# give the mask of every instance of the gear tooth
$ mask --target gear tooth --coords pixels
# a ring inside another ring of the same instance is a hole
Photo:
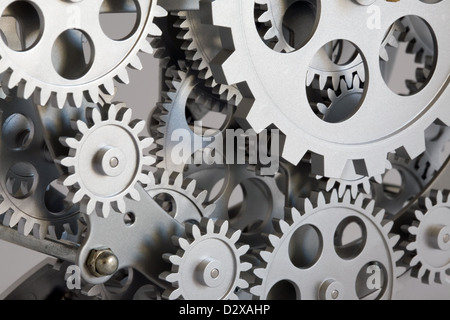
[[[21,215],[13,211],[12,210],[11,214],[5,215],[4,222],[5,224],[5,220],[7,224],[10,228],[14,228],[17,224],[18,225],[21,219]]]
[[[181,238],[177,238],[177,240],[179,247],[185,251],[187,251],[189,248],[190,244],[187,239]]]
[[[260,252],[259,253],[259,254],[262,260],[266,262],[270,262],[271,260],[271,253],[267,251],[262,251]],[[256,273],[256,270],[255,271]]]
[[[100,111],[96,108],[90,108],[86,109],[86,118],[90,121],[95,124],[100,124],[102,121],[102,117]]]
[[[410,262],[410,266],[413,267],[417,266],[420,262],[420,259],[418,255],[414,255],[416,256],[413,256]]]
[[[228,232],[229,228],[229,222],[226,220],[222,221],[218,221],[217,224],[219,230],[218,234],[224,236],[226,236]]]
[[[17,87],[22,80],[20,76],[17,72],[13,72],[6,76],[5,77],[5,78],[7,82],[7,88],[10,89]]]
[[[111,210],[111,203],[109,202],[97,202],[96,208],[95,210],[98,216],[105,219],[109,217]]]
[[[257,297],[261,297],[262,293],[262,286],[260,285],[256,286],[251,287],[250,292],[252,294]],[[262,269],[257,269],[260,270]],[[255,272],[256,274],[256,269]],[[260,279],[262,279],[261,277]]]
[[[249,283],[246,280],[242,279],[238,279],[236,285],[236,287],[243,289],[247,289],[249,287]],[[237,295],[233,294],[234,301],[235,300],[239,300],[239,297]]]
[[[249,245],[241,245],[238,249],[237,251],[237,255],[241,257],[245,255],[249,251],[250,247]],[[241,271],[248,271],[252,266],[252,264],[247,262],[241,262],[240,267]],[[232,243],[236,243],[239,239],[240,235],[240,231],[238,234],[238,239]],[[236,232],[235,233],[236,235]]]
[[[385,212],[384,210],[380,210],[374,213],[375,220],[379,223],[377,224],[381,225],[385,216]],[[374,211],[369,211],[372,212]]]
[[[417,236],[418,234],[418,228],[414,226],[412,226],[407,229],[410,234],[413,235]]]
[[[78,177],[77,175],[73,174],[68,176],[63,180],[63,185],[67,187],[73,186],[77,184],[79,182]],[[63,165],[68,164],[70,164],[70,163],[63,161],[62,162]],[[70,165],[68,166],[65,167],[71,167]]]
[[[108,118],[110,120],[116,120],[117,114],[118,114],[118,110],[116,106],[117,105],[112,104],[105,106],[105,110],[107,110]]]
[[[419,210],[415,210],[414,214],[415,214],[416,219],[419,221],[423,221],[424,217],[425,217],[424,213]]]
[[[321,192],[320,191],[317,195],[317,202],[318,206],[325,206],[326,204],[326,200],[324,194]]]
[[[139,56],[136,55],[132,57],[129,63],[129,66],[133,69],[138,70],[142,70],[143,68],[143,66],[139,57]]]
[[[429,282],[429,278],[428,280],[429,275],[429,271],[423,266],[421,266],[418,271],[417,276],[418,279],[422,279],[423,282],[428,284]]]
[[[407,244],[406,249],[408,251],[412,252],[417,251],[418,247],[417,248],[417,243],[415,242],[411,242]]]
[[[85,195],[83,191],[81,190],[77,190],[76,192],[70,191],[67,197],[69,200],[71,202],[75,204],[80,202],[83,198]]]
[[[23,234],[21,235],[29,236],[33,230],[34,226],[34,222],[31,220],[23,218],[19,221],[18,228],[19,233]]]
[[[324,90],[326,86],[328,78],[324,75],[319,75],[319,86],[320,90]]]
[[[130,189],[128,194],[130,198],[136,201],[140,201],[141,199],[139,192],[134,188],[132,188]]]
[[[23,86],[21,86],[20,92],[18,95],[23,97],[24,99],[28,99],[32,96],[35,91],[35,87],[29,82],[24,82]]]
[[[129,84],[130,81],[128,72],[126,68],[125,68],[118,70],[116,77],[116,80],[121,83],[124,84]]]
[[[144,130],[146,126],[146,122],[143,120],[139,121],[135,121],[130,124],[130,125],[132,128],[134,133],[137,135]]]
[[[425,201],[425,207],[428,211],[432,210],[434,206],[432,200],[430,198],[426,198]]]
[[[179,275],[176,273],[172,273],[166,272],[162,274],[161,275],[161,279],[171,283],[175,283],[179,281]]]
[[[366,212],[371,213],[369,214],[375,215],[379,214],[380,215],[382,214],[384,217],[384,212],[375,212],[375,208],[376,204],[374,200],[372,200],[368,202],[365,208]]]
[[[235,231],[231,234],[230,238],[229,238],[232,243],[237,243],[239,240],[241,236],[241,230],[237,230]],[[248,247],[247,250],[244,251],[248,251]]]
[[[125,213],[126,211],[126,204],[124,200],[124,199],[121,198],[112,203],[114,210],[119,212],[121,213]]]
[[[84,121],[79,120],[75,122],[76,131],[77,130],[83,135],[87,133],[89,129],[87,125]],[[72,148],[74,148],[73,146]]]
[[[186,233],[188,236],[189,237],[194,240],[200,239],[202,235],[202,233],[200,229],[197,225],[193,224],[187,224],[186,227]]]

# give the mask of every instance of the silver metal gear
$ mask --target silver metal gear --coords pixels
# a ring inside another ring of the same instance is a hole
[[[278,232],[268,236],[269,246],[264,250],[257,252],[261,262],[253,271],[256,281],[249,290],[258,299],[302,299],[307,300],[324,299],[328,300],[345,299],[390,299],[394,296],[396,279],[400,272],[396,264],[403,255],[403,251],[393,251],[400,237],[389,235],[394,222],[386,223],[384,210],[374,209],[374,202],[366,200],[361,195],[353,202],[348,191],[343,199],[339,199],[336,190],[326,195],[321,193],[313,194],[314,204],[308,199],[302,199],[301,204],[302,208],[301,213],[295,209],[287,209],[285,220],[275,221]],[[373,266],[382,270],[382,285],[377,288],[368,288],[366,268]],[[351,225],[357,225],[361,230],[359,237],[346,244],[345,229]]]
[[[50,234],[59,239],[64,232],[77,233],[78,210],[76,206],[64,204],[64,192],[56,187],[56,180],[62,175],[50,156],[48,145],[44,133],[43,125],[36,106],[31,101],[17,98],[8,98],[8,100],[0,100],[1,135],[0,144],[0,155],[2,166],[0,173],[0,213],[2,222],[5,226],[16,227],[21,234],[27,235],[31,234],[41,240]]]
[[[153,143],[154,139],[139,137],[140,132],[145,129],[145,121],[131,120],[132,114],[131,109],[127,109],[120,105],[111,104],[99,109],[89,108],[86,112],[87,123],[80,120],[73,122],[78,134],[74,137],[61,137],[61,142],[70,149],[67,157],[57,160],[61,165],[68,168],[69,173],[60,179],[61,183],[69,188],[68,201],[81,204],[81,211],[88,214],[95,212],[100,216],[108,217],[111,207],[120,212],[126,212],[126,207],[124,198],[128,196],[135,200],[141,199],[135,187],[138,182],[146,184],[149,180],[146,171],[147,166],[151,166],[156,160],[150,156],[144,155],[144,150]]]
[[[438,61],[433,77],[419,95],[408,97],[396,95],[386,87],[379,71],[379,50],[387,29],[387,21],[395,20],[396,16],[408,14],[421,16],[430,23],[439,44],[439,52],[445,52],[450,46],[446,24],[440,22],[441,13],[448,10],[448,4],[443,2],[431,5],[420,3],[413,7],[400,2],[393,5],[387,2],[380,2],[379,7],[384,17],[381,29],[371,30],[354,26],[366,26],[366,16],[362,11],[362,7],[350,1],[332,1],[320,7],[319,21],[313,37],[304,47],[288,55],[281,55],[266,47],[254,26],[254,3],[250,1],[244,2],[237,0],[203,1],[201,8],[211,24],[224,28],[221,33],[223,50],[217,55],[212,68],[216,80],[221,83],[236,84],[245,95],[244,103],[239,106],[236,116],[241,119],[243,125],[252,127],[258,132],[274,124],[287,136],[282,157],[296,165],[308,151],[312,153],[314,173],[333,178],[340,178],[347,162],[352,162],[357,172],[368,177],[384,173],[387,154],[393,150],[402,150],[411,158],[415,158],[425,150],[424,130],[438,118],[445,124],[450,124],[450,118],[445,101],[450,92],[446,90],[449,73],[448,62]],[[337,39],[348,39],[357,46],[364,55],[371,79],[360,108],[352,118],[340,124],[329,124],[318,119],[308,108],[306,90],[301,90],[309,69],[305,61],[310,61],[323,44]],[[408,109],[393,113],[391,105],[408,105]],[[380,41],[360,41],[368,37]],[[373,123],[384,123],[384,126],[372,126]],[[393,120],[385,123],[386,116]],[[354,21],[351,25],[347,24],[348,20]],[[346,16],[345,22],[340,16]]]
[[[192,222],[200,222],[202,218],[210,216],[216,209],[215,204],[206,204],[207,191],[197,188],[197,184],[196,180],[183,178],[183,174],[179,173],[170,173],[165,170],[160,170],[155,173],[149,175],[150,181],[145,189],[149,195],[159,203],[169,213],[171,217],[181,223]]]
[[[248,271],[251,267],[251,263],[243,262],[242,258],[247,252],[250,246],[238,244],[241,232],[230,230],[227,220],[214,222],[210,219],[203,219],[199,226],[192,224],[186,224],[186,238],[178,238],[173,241],[178,248],[178,252],[174,255],[168,254],[163,257],[172,265],[172,271],[161,274],[161,279],[171,283],[171,287],[163,293],[163,297],[172,300],[178,299],[193,300],[218,300],[239,299],[235,292],[238,287],[244,289],[249,286],[248,282],[242,278],[242,273]]]
[[[157,121],[151,126],[159,149],[154,152],[159,161],[157,167],[165,169],[169,171],[183,172],[185,165],[194,153],[209,146],[216,139],[223,137],[225,131],[230,125],[233,119],[234,107],[203,90],[202,82],[194,72],[187,70],[183,71],[172,68],[168,70],[171,79],[166,81],[170,91],[162,93],[166,98],[164,102],[159,103],[153,115],[153,119]],[[205,137],[202,132],[194,132],[186,118],[186,112],[188,107],[195,108],[197,105],[199,108],[217,111],[226,114],[226,118],[222,126],[213,134]],[[191,141],[189,147],[192,154],[188,154],[178,155],[175,148],[180,146],[179,134],[182,133],[182,141]],[[178,159],[173,159],[176,155]]]
[[[450,283],[450,201],[449,197],[450,191],[433,191],[431,196],[427,198],[422,198],[418,208],[414,211],[415,219],[410,226],[404,228],[409,233],[409,238],[403,245],[406,251],[405,259],[402,260],[409,267],[411,267],[411,275],[419,279],[424,283],[430,284],[431,282],[442,283]]]
[[[178,26],[181,30],[178,38],[184,41],[183,47],[186,52],[187,60],[192,62],[192,68],[199,71],[199,77],[207,81],[207,86],[213,89],[213,92],[221,96],[225,101],[229,101],[234,104],[238,105],[243,97],[236,87],[218,83],[214,78],[211,69],[210,64],[221,48],[210,44],[220,42],[220,30],[217,28],[208,24],[202,23],[200,13],[197,9],[192,11],[179,11],[178,15],[180,19]]]
[[[147,1],[142,0],[117,2],[111,1],[55,1],[51,3],[44,1],[18,2],[10,0],[1,2],[0,9],[2,16],[13,17],[9,25],[19,26],[23,42],[16,48],[12,43],[0,46],[0,73],[4,74],[2,84],[4,88],[18,87],[20,97],[29,98],[32,94],[43,105],[50,101],[61,108],[67,101],[76,106],[81,106],[84,95],[94,102],[98,101],[100,90],[114,94],[114,79],[124,83],[129,83],[127,67],[141,70],[142,66],[138,52],[153,53],[153,49],[147,39],[148,36],[157,36],[162,33],[153,22],[154,18],[163,16],[168,13],[157,4],[157,0]],[[136,25],[124,39],[117,39],[109,36],[101,27],[99,20],[101,13],[121,13],[134,12],[136,16]],[[69,59],[64,58],[64,53],[70,53]],[[87,43],[90,47],[90,51],[84,51]],[[89,62],[82,60],[83,55],[87,57]],[[5,38],[8,40],[12,37],[6,34]],[[10,32],[16,32],[12,27]],[[39,64],[35,63],[38,58]]]

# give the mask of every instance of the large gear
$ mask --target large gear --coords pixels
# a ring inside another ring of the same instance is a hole
[[[18,87],[20,96],[26,98],[34,94],[40,103],[44,105],[53,97],[57,106],[61,107],[68,101],[77,106],[81,106],[84,94],[94,102],[98,101],[100,90],[106,90],[109,94],[114,94],[114,78],[125,83],[129,82],[127,67],[141,70],[142,66],[138,53],[142,52],[153,53],[153,49],[147,39],[148,36],[157,36],[162,33],[153,22],[154,18],[163,16],[168,13],[157,4],[157,0],[147,1],[140,0],[132,1],[96,1],[93,5],[92,1],[31,1],[15,1],[10,0],[1,2],[0,9],[3,17],[14,17],[9,25],[19,25],[19,36],[14,35],[14,28],[9,29],[11,34],[3,32],[7,45],[0,46],[0,72],[4,74],[2,83],[4,88]],[[105,31],[99,18],[103,13],[121,13],[134,12],[137,20],[130,33],[116,39]],[[15,46],[11,39],[18,37],[19,45]],[[34,63],[37,56],[40,63]],[[90,52],[86,53],[86,45]]]
[[[276,221],[277,233],[268,236],[268,247],[257,253],[262,262],[253,271],[257,280],[249,291],[259,299],[330,299],[393,299],[396,278],[401,274],[396,264],[403,255],[403,251],[394,251],[395,246],[400,238],[389,234],[394,223],[387,223],[383,221],[385,215],[384,211],[374,209],[374,202],[364,202],[364,197],[359,197],[353,202],[348,192],[342,200],[338,198],[337,191],[327,196],[318,192],[314,206],[307,198],[303,200],[301,213],[295,209],[288,209],[285,220]],[[363,268],[375,267],[382,271],[382,286],[376,289],[365,287],[367,279],[361,276],[367,272]],[[360,237],[345,244],[345,230],[350,225],[357,225],[360,229]]]
[[[250,126],[258,132],[274,124],[287,136],[282,156],[296,165],[308,151],[313,154],[313,169],[315,173],[339,179],[348,161],[353,162],[358,173],[371,176],[384,173],[386,155],[393,150],[404,150],[412,159],[425,151],[424,130],[438,118],[446,124],[450,123],[445,101],[448,93],[447,86],[449,67],[447,61],[438,61],[432,78],[420,94],[412,98],[396,95],[386,88],[379,72],[379,50],[389,26],[384,25],[379,29],[371,30],[363,28],[356,31],[354,25],[366,25],[366,17],[361,10],[361,6],[349,1],[334,1],[320,6],[317,26],[310,41],[300,49],[288,55],[280,55],[269,48],[262,42],[254,24],[254,3],[235,0],[202,1],[204,11],[213,25],[224,28],[221,34],[223,49],[218,55],[212,70],[218,82],[238,85],[246,95],[236,115],[245,125]],[[338,124],[331,124],[318,120],[308,108],[308,98],[303,87],[309,68],[305,61],[310,61],[323,44],[338,39],[347,39],[356,45],[363,54],[371,77],[367,79],[372,85],[365,87],[365,97],[357,112],[348,120]],[[387,2],[380,2],[379,7],[386,21],[407,13],[421,16],[429,22],[440,45],[439,52],[449,46],[447,25],[438,18],[447,5],[442,2],[431,5],[420,3],[413,7],[401,2],[393,5]],[[391,105],[408,105],[408,109],[392,117]],[[393,120],[379,127],[371,126],[372,123],[382,123],[387,116]],[[344,22],[341,15],[354,22],[350,25]],[[360,41],[367,37],[374,41]],[[376,57],[370,54],[377,51]],[[281,87],[276,83],[284,83]],[[422,117],[416,117],[420,112]]]
[[[403,260],[411,270],[412,276],[417,278],[426,283],[434,282],[441,283],[445,282],[450,283],[450,279],[449,275],[450,269],[450,206],[449,191],[435,191],[432,197],[422,199],[421,205],[415,212],[415,220],[411,225],[406,227],[409,237],[403,245],[406,250],[407,254]]]
[[[112,206],[120,212],[126,212],[124,199],[127,195],[136,200],[140,200],[139,195],[135,188],[136,183],[140,182],[145,183],[149,182],[145,167],[152,165],[155,161],[152,157],[144,155],[144,150],[153,143],[153,139],[139,137],[140,132],[145,128],[145,121],[131,121],[132,111],[119,105],[110,105],[102,108],[104,115],[96,108],[87,109],[86,113],[90,125],[80,120],[74,122],[78,131],[76,137],[66,137],[61,139],[62,143],[70,149],[69,155],[59,160],[60,164],[69,169],[69,174],[61,178],[62,184],[69,188],[68,199],[73,203],[80,203],[83,212],[90,214],[95,211],[99,215],[107,217]]]
[[[179,250],[175,255],[168,254],[164,257],[173,266],[171,272],[162,273],[161,278],[173,285],[162,296],[172,300],[180,298],[187,300],[219,300],[238,299],[235,290],[239,288],[246,289],[250,284],[242,277],[242,273],[248,271],[251,267],[250,263],[242,261],[242,257],[247,253],[249,245],[238,245],[241,232],[229,230],[227,221],[218,222],[208,219],[203,219],[200,225],[186,224],[186,238],[178,238],[175,243]]]

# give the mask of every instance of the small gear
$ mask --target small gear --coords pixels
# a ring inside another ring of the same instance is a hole
[[[411,275],[416,278],[420,279],[423,283],[430,284],[430,282],[443,283],[443,282],[450,283],[450,199],[449,197],[450,191],[433,191],[429,198],[422,198],[418,207],[414,212],[415,218],[411,225],[404,228],[409,233],[409,239],[401,245],[407,251],[403,262],[409,267],[411,267]]]
[[[320,89],[324,89],[330,79],[334,89],[338,90],[342,77],[350,87],[355,73],[363,82],[365,78],[365,68],[363,60],[360,54],[355,54],[350,60],[343,63],[337,63],[333,58],[333,52],[337,50],[343,50],[343,41],[335,41],[321,48],[315,56],[310,65],[306,83],[309,87],[317,76]],[[286,39],[283,30],[283,24],[284,18],[288,9],[300,1],[298,0],[255,0],[257,7],[263,12],[258,18],[258,22],[268,27],[263,36],[264,40],[274,43],[273,50],[279,52],[289,53],[296,50]],[[308,3],[308,1],[304,1],[303,4]],[[309,3],[313,6],[313,1]]]
[[[136,182],[148,183],[149,179],[144,166],[151,166],[155,161],[152,157],[144,155],[144,149],[148,147],[153,143],[153,139],[139,137],[139,133],[145,128],[145,121],[131,121],[132,111],[120,105],[108,105],[100,109],[88,108],[86,112],[87,123],[80,120],[73,122],[78,132],[75,137],[62,137],[60,142],[71,149],[67,157],[57,160],[61,165],[69,169],[69,174],[64,176],[60,180],[63,185],[69,188],[68,200],[73,203],[81,203],[82,212],[89,214],[95,211],[99,216],[108,217],[112,205],[116,211],[125,212],[126,206],[123,197],[127,196],[139,201],[139,195],[135,188]],[[100,111],[104,112],[103,117]]]
[[[307,198],[301,200],[302,213],[294,209],[287,209],[285,220],[275,221],[277,233],[269,235],[267,248],[256,253],[262,262],[252,270],[256,280],[249,291],[258,299],[331,299],[391,299],[395,292],[395,281],[401,270],[395,264],[403,256],[403,251],[394,251],[394,247],[399,240],[399,236],[389,235],[394,222],[384,221],[385,211],[374,209],[374,202],[366,200],[361,195],[353,202],[348,191],[341,200],[335,190],[331,194],[313,193],[311,197],[314,201],[315,205]],[[369,287],[367,278],[368,270],[379,270],[379,287]],[[346,229],[355,227],[359,229],[357,238],[346,238]]]
[[[45,138],[43,126],[36,107],[31,101],[17,98],[9,98],[5,100],[0,100],[0,156],[2,166],[0,172],[0,217],[3,224],[12,228],[17,226],[19,233],[26,235],[32,234],[41,240],[50,234],[54,237],[59,239],[66,231],[72,234],[77,234],[78,207],[74,206],[68,206],[64,204],[64,197],[63,190],[57,188],[56,181],[61,174],[48,152],[49,148]]]
[[[221,96],[223,100],[228,101],[236,105],[241,102],[242,96],[236,87],[217,83],[213,76],[210,64],[221,48],[210,44],[220,42],[220,30],[213,26],[201,22],[200,11],[193,11],[179,11],[178,15],[180,19],[177,25],[181,30],[178,36],[179,39],[184,41],[183,47],[186,52],[187,60],[192,62],[192,68],[199,71],[199,78],[206,80],[206,85],[214,90],[212,91]]]
[[[181,223],[192,222],[200,222],[202,218],[210,216],[214,211],[216,206],[213,204],[206,204],[207,191],[202,191],[196,188],[197,181],[190,179],[184,179],[181,173],[170,173],[164,170],[160,170],[155,173],[149,174],[150,180],[149,184],[145,189],[149,195],[159,203],[161,207],[167,211],[174,219]]]
[[[353,76],[350,88],[346,81],[342,79],[338,88],[340,93],[339,94],[335,91],[331,89],[327,89],[328,100],[330,101],[328,106],[323,103],[317,103],[318,115],[321,119],[330,123],[338,123],[347,119],[355,112],[355,108],[359,103],[363,97],[364,91],[362,87],[361,79],[357,76]]]
[[[175,68],[170,68],[168,72],[170,80],[166,82],[170,90],[164,93],[165,98],[163,102],[159,103],[153,114],[153,119],[156,121],[152,127],[153,134],[156,138],[158,149],[154,151],[159,161],[157,167],[171,171],[182,172],[186,164],[193,154],[213,143],[215,139],[222,137],[225,130],[229,127],[233,117],[234,107],[223,101],[216,96],[203,90],[202,81],[198,78],[194,72],[188,70],[182,71]],[[187,121],[186,116],[186,111],[196,108],[197,106],[201,109],[199,113],[203,113],[204,106],[208,106],[206,111],[210,110],[219,112],[225,115],[225,120],[221,127],[214,133],[210,130],[211,134],[205,137],[202,132],[195,132]],[[180,138],[184,145],[188,148],[189,152],[180,154]]]
[[[6,34],[7,45],[0,46],[0,73],[4,74],[2,83],[4,88],[12,89],[17,86],[20,97],[27,98],[33,95],[44,106],[50,101],[61,108],[67,102],[80,107],[85,94],[94,102],[98,101],[100,90],[114,94],[114,79],[124,83],[129,83],[127,67],[140,70],[142,66],[138,52],[153,53],[153,49],[147,40],[147,36],[158,36],[162,33],[153,21],[155,17],[163,17],[168,13],[157,4],[157,0],[151,1],[138,0],[134,1],[99,1],[94,4],[89,1],[20,2],[10,0],[1,2],[0,9],[3,15],[12,17],[10,25],[17,25],[19,29],[11,28],[10,32],[18,32],[18,36],[14,34]],[[119,39],[102,29],[100,16],[107,13],[125,14],[131,12],[136,13],[136,24],[130,33]],[[19,37],[17,46],[10,40]],[[34,63],[38,59],[40,63]]]
[[[235,292],[237,288],[245,289],[250,285],[241,275],[251,268],[251,263],[243,262],[242,258],[249,249],[249,245],[239,245],[238,242],[241,232],[229,230],[228,221],[219,221],[215,223],[210,219],[203,219],[199,226],[192,224],[186,224],[186,238],[175,238],[175,244],[179,249],[175,255],[167,254],[163,257],[172,265],[172,271],[161,274],[160,278],[172,284],[163,294],[163,298],[173,300],[177,299],[194,300],[219,300],[238,299]]]

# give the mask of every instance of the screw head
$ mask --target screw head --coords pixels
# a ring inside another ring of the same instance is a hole
[[[87,264],[88,268],[92,275],[99,277],[110,276],[114,274],[118,269],[119,263],[118,258],[114,254],[111,249],[95,249],[91,251],[87,260]]]

